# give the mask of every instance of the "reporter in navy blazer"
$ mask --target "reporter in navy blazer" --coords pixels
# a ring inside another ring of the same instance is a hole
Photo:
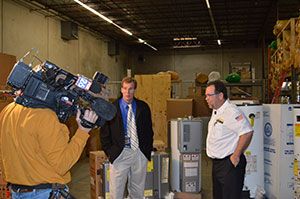
[[[151,112],[147,103],[134,97],[134,94],[137,87],[137,83],[136,80],[130,77],[126,77],[122,79],[121,90],[122,96],[113,103],[116,106],[117,114],[111,121],[107,121],[101,129],[100,137],[102,146],[102,148],[108,157],[110,162],[110,180],[109,184],[110,188],[110,199],[119,199],[124,198],[124,192],[126,183],[128,179],[127,187],[129,198],[142,199],[144,195],[144,191],[147,169],[147,162],[151,160],[151,152],[153,148],[153,133],[151,116]]]
[[[119,103],[120,97],[113,104],[116,106],[117,110],[116,116],[112,120],[107,122],[101,129],[100,135],[102,148],[108,157],[111,163],[120,155],[125,145],[125,137],[124,133],[125,131],[123,125],[121,112]],[[149,106],[144,101],[133,98],[136,102],[136,122],[139,145],[140,149],[149,161],[151,160],[151,152],[153,149],[153,132],[152,125],[151,112]]]

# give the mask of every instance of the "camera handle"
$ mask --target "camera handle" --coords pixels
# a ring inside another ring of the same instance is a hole
[[[92,123],[84,119],[84,113],[86,109],[80,108],[80,112],[81,112],[80,116],[81,122],[80,122],[83,127],[86,128],[90,128],[91,129],[95,127],[97,125],[94,123]]]

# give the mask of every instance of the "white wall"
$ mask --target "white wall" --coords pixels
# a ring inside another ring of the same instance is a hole
[[[131,55],[131,66],[134,74],[154,74],[163,71],[171,70],[176,71],[179,75],[181,82],[172,84],[172,95],[175,97],[187,97],[189,91],[194,85],[196,74],[200,72],[209,75],[210,72],[217,71],[221,74],[221,78],[225,79],[229,73],[229,62],[251,62],[253,68],[255,68],[255,79],[262,79],[262,52],[260,48],[223,49],[221,48],[216,50],[190,49],[164,50],[159,50],[158,52],[152,51],[137,51]],[[254,87],[254,93],[261,92],[262,91],[258,87]]]
[[[38,57],[43,60],[48,60],[65,69],[75,74],[79,73],[91,78],[95,71],[99,71],[109,76],[111,80],[120,80],[124,74],[124,68],[127,64],[128,50],[126,46],[120,45],[120,55],[116,56],[108,56],[107,51],[107,42],[102,39],[98,38],[93,34],[80,28],[78,34],[78,40],[65,41],[60,38],[60,20],[55,18],[47,17],[37,12],[28,10],[29,9],[10,0],[0,0],[0,42],[1,52],[17,56],[18,59],[23,56],[26,52],[32,48],[35,48],[39,50]]]
[[[195,74],[200,72],[204,73],[208,75],[212,71],[218,71],[223,78],[227,76],[229,72],[229,62],[251,62],[254,68],[256,73],[255,78],[262,78],[262,53],[260,48],[244,48],[242,49],[229,49],[207,50],[195,49],[173,50],[169,50],[154,52],[147,51],[142,53],[138,52],[134,55],[131,61],[136,74],[141,74],[156,73],[161,71],[172,70],[178,72],[181,80],[195,80]]]
[[[19,58],[23,56],[29,49],[34,48],[39,50],[38,56],[43,60],[48,60],[69,71],[75,74],[79,73],[91,78],[96,70],[108,75],[112,81],[120,81],[126,73],[126,68],[132,69],[132,74],[151,74],[168,70],[173,70],[178,72],[181,80],[193,81],[195,78],[195,74],[200,72],[208,74],[212,71],[220,71],[222,78],[227,77],[229,62],[252,62],[252,67],[255,67],[256,78],[262,78],[262,53],[260,48],[224,49],[211,50],[195,49],[159,50],[158,52],[150,50],[144,50],[130,51],[128,47],[120,44],[120,55],[116,56],[108,56],[107,51],[107,41],[87,31],[80,28],[78,34],[78,40],[65,41],[60,38],[60,20],[45,16],[22,6],[10,0],[0,0],[0,51],[4,53],[15,55]],[[114,85],[111,88],[116,96],[120,89]]]

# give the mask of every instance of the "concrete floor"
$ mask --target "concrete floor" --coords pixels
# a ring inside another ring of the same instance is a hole
[[[73,166],[71,170],[72,180],[68,185],[70,189],[70,193],[77,199],[90,199],[90,181],[89,160],[87,156],[86,158],[82,158]]]
[[[87,157],[81,157],[79,161],[73,166],[71,170],[72,180],[68,185],[70,189],[70,193],[77,199],[90,199],[90,179],[89,162],[89,158]],[[202,197],[199,198],[206,199],[210,199],[212,198],[211,189],[211,180],[207,180],[211,176],[202,176],[202,178],[207,179],[202,181]],[[202,159],[203,162],[206,162],[206,164],[202,164],[202,174],[210,173],[206,171],[208,169],[205,167],[209,167],[211,166],[210,161],[206,161],[204,155],[204,160]],[[199,197],[197,194],[196,198],[198,199]],[[193,197],[188,197],[191,198],[195,198]]]

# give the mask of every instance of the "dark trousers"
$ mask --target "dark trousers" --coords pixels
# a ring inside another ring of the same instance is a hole
[[[213,198],[216,199],[241,199],[242,189],[243,189],[245,173],[246,163],[246,159],[244,155],[242,154],[240,158],[240,162],[239,163],[235,168],[233,164],[232,164],[230,160],[230,156],[228,156],[222,159],[213,159],[212,175],[213,179]]]

